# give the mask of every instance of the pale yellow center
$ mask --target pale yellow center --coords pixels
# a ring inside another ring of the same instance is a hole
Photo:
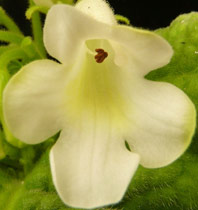
[[[110,118],[114,121],[121,122],[124,117],[125,101],[124,97],[122,94],[122,70],[114,62],[114,52],[110,44],[105,40],[90,40],[86,42],[87,49],[85,53],[82,65],[79,66],[78,72],[70,82],[66,89],[66,101],[67,111],[74,119],[78,119],[81,115],[83,117],[85,116],[91,118],[99,117],[104,118]],[[96,54],[95,49],[100,49],[104,49],[105,52],[108,52],[108,56],[100,63],[96,62],[95,57]]]

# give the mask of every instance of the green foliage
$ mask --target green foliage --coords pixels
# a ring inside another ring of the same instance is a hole
[[[57,138],[56,136],[41,144],[33,146],[27,146],[21,147],[12,142],[8,142],[2,129],[0,132],[0,142],[1,146],[0,155],[3,154],[0,163],[0,210],[72,210],[63,204],[57,194],[53,185],[50,171],[49,160],[49,152],[51,147]],[[174,210],[198,210],[198,150],[197,131],[191,145],[185,154],[172,164],[166,167],[158,169],[146,169],[140,166],[132,181],[126,194],[122,202],[110,208],[103,208],[99,210],[111,210]],[[160,69],[153,71],[146,76],[149,80],[164,81],[174,84],[185,92],[191,99],[198,109],[198,17],[198,13],[191,13],[180,16],[171,23],[170,27],[157,30],[156,33],[164,37],[172,46],[175,52],[170,64]],[[9,18],[9,32],[11,28],[15,29],[10,34],[10,40],[13,39],[13,33],[18,33],[15,43],[9,43],[7,46],[0,48],[0,64],[3,57],[6,61],[6,65],[9,75],[13,75],[22,66],[26,63],[38,58],[42,53],[38,52],[40,48],[35,45],[35,40],[28,37],[23,37],[21,42],[18,38],[22,36],[17,26],[13,27],[13,23]],[[21,55],[22,60],[16,56],[14,60],[6,60],[4,53],[10,56],[11,52],[17,53]],[[36,49],[37,57],[31,57],[31,52]],[[5,77],[2,70],[0,68],[0,79]],[[2,14],[6,15],[0,9],[0,19]],[[21,50],[25,53],[25,57],[21,54]],[[7,15],[4,19],[8,19]],[[2,91],[2,86],[0,96]]]

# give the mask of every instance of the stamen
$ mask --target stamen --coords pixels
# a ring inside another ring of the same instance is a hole
[[[95,57],[96,62],[98,63],[102,63],[104,60],[108,55],[109,54],[102,49],[100,47],[99,49],[95,49],[95,50],[97,53],[97,55]]]

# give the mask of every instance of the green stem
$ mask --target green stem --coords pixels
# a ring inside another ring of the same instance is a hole
[[[74,4],[74,0],[61,0],[60,2],[67,4],[72,5]]]
[[[116,20],[124,23],[128,25],[130,25],[130,20],[128,18],[118,14],[115,15]]]
[[[0,71],[3,70],[7,69],[7,65],[8,65],[10,61],[18,59],[23,59],[27,57],[26,53],[21,49],[19,48],[13,48],[9,50],[4,52],[0,57],[0,69],[1,67]]]
[[[33,33],[35,44],[43,58],[46,58],[46,53],[43,42],[43,33],[42,26],[39,13],[38,12],[34,12],[34,14],[32,14],[32,27]],[[33,3],[32,0],[30,0],[30,6],[34,4]]]
[[[0,40],[3,41],[12,43],[19,44],[21,43],[24,37],[22,35],[16,34],[18,33],[8,31],[0,30]]]
[[[3,9],[4,8],[0,7],[0,24],[1,24],[7,27],[7,29],[13,32],[20,34],[22,34],[22,33],[19,28],[15,23],[6,13]]]
[[[35,6],[30,6],[32,7],[28,8],[25,14],[27,19],[31,19],[33,14],[36,12],[40,12],[46,14],[47,14],[47,13],[49,9],[48,7],[39,6],[37,5],[33,5]]]
[[[12,49],[13,47],[12,43],[11,45],[1,46],[0,47],[0,55],[6,51]]]
[[[21,49],[22,48],[29,58],[34,60],[37,59],[41,59],[42,57],[42,55],[33,41],[31,37],[25,37],[21,43],[20,47],[21,45]]]

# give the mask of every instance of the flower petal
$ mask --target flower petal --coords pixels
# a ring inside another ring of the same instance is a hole
[[[54,5],[49,11],[46,17],[44,28],[44,43],[47,50],[49,54],[61,62],[67,65],[74,63],[77,59],[85,41],[88,39],[104,37],[107,32],[104,31],[108,30],[112,30],[107,25],[97,21],[92,17],[85,14],[78,9],[72,6],[66,5]]]
[[[53,1],[51,0],[33,0],[36,5],[42,6],[51,7],[53,5]]]
[[[38,60],[40,61],[35,61],[23,67],[9,82],[4,91],[3,102],[4,116],[8,127],[14,136],[27,143],[38,143],[48,138],[53,135],[61,129],[61,116],[59,112],[60,109],[59,106],[61,95],[64,83],[65,74],[60,64],[49,60]]]
[[[99,21],[112,25],[116,24],[116,20],[112,9],[111,9],[109,4],[106,1],[102,0],[82,0],[77,3],[75,7],[83,12]]]
[[[118,134],[110,128],[110,125],[104,124],[99,125],[96,119],[95,124],[81,121],[82,125],[78,128],[74,125],[69,128],[67,126],[67,131],[64,130],[57,142],[52,149],[50,155],[51,171],[52,169],[53,181],[57,191],[64,203],[72,207],[88,209],[119,202],[123,196],[132,177],[137,168],[139,160],[139,156],[138,155],[127,150],[125,146],[124,141]]]
[[[116,42],[115,44],[120,43],[118,44],[124,48],[118,47],[116,52],[118,59],[121,57],[127,57],[129,62],[131,66],[131,70],[134,71],[143,76],[147,74],[150,70],[156,69],[165,65],[169,63],[171,58],[173,54],[173,51],[170,45],[166,40],[154,33],[149,31],[137,29],[132,27],[122,25],[118,25],[114,27],[111,39]],[[126,61],[123,62],[125,66]]]
[[[152,70],[163,66],[169,62],[173,54],[173,50],[166,40],[159,36],[151,32],[137,29],[127,26],[106,24],[82,12],[77,8],[67,5],[55,5],[50,10],[47,15],[44,28],[44,40],[45,46],[49,54],[57,59],[64,64],[69,65],[73,63],[83,54],[82,52],[86,40],[97,39],[105,39],[110,41],[115,52],[115,63],[121,66],[127,66],[131,71],[136,72],[142,76]]]
[[[141,158],[141,164],[145,167],[152,168],[161,167],[169,164],[178,158],[186,149],[190,144],[195,128],[196,114],[194,106],[190,100],[181,90],[170,84],[162,82],[156,82],[144,80],[138,82],[137,88],[132,90],[133,105],[132,116],[133,123],[131,123],[130,132],[126,138],[131,148],[131,150],[139,154]]]

